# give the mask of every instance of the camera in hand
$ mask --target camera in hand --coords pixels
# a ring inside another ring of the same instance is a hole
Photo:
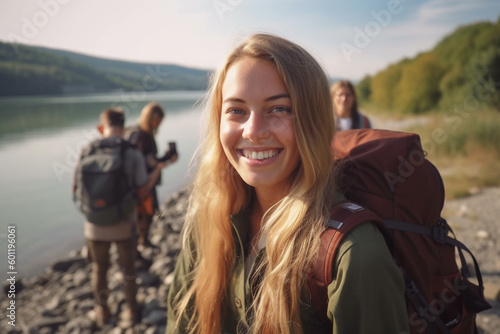
[[[174,142],[168,142],[169,150],[164,156],[159,159],[158,160],[158,161],[163,162],[170,160],[173,156],[177,154],[176,147],[176,143]]]

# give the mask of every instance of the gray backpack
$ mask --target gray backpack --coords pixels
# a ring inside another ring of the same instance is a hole
[[[74,194],[74,199],[79,209],[85,216],[89,222],[98,225],[112,225],[121,221],[132,213],[136,204],[133,188],[129,181],[124,169],[124,159],[126,150],[131,148],[130,144],[121,138],[112,137],[96,140],[83,150],[78,164],[76,168],[75,179],[76,190]]]

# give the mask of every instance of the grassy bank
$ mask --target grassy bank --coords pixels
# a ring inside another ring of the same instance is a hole
[[[397,115],[367,107],[364,107],[366,113],[378,119],[376,126],[397,130],[418,133],[421,137],[424,149],[428,155],[428,159],[437,166],[444,180],[446,191],[446,195],[448,199],[467,196],[477,188],[491,186],[500,186],[500,111],[492,110],[485,110],[468,112],[464,109],[457,111],[437,112],[421,116],[413,116]]]

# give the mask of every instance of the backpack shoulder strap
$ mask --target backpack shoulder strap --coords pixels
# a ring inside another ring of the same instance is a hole
[[[126,128],[124,133],[123,138],[130,143],[132,147],[138,148],[141,144],[142,138],[140,138],[144,136],[144,133],[138,125],[134,125]]]
[[[122,158],[125,151],[130,148],[134,148],[135,149],[134,145],[130,142],[129,141],[122,138],[120,138],[119,143],[121,151],[122,156]]]
[[[93,140],[81,150],[80,155],[80,159],[84,157],[88,156],[95,153],[95,152],[100,146],[101,140],[103,139],[97,139]]]
[[[128,179],[127,174],[125,168],[126,153],[128,149],[135,149],[133,145],[129,142],[126,140],[122,138],[120,138],[117,145],[119,145],[121,162],[121,176],[122,176],[128,185]]]
[[[319,253],[308,278],[307,282],[311,296],[311,301],[316,313],[325,325],[331,326],[331,322],[326,316],[328,304],[327,290],[329,285],[333,280],[333,268],[338,248],[346,235],[355,228],[360,225],[367,222],[374,222],[379,226],[383,226],[381,218],[374,212],[356,203],[348,201],[344,201],[335,206],[331,211],[331,215],[321,236],[321,241]]]

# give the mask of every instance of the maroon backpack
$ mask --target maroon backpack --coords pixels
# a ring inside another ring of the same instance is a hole
[[[411,333],[476,333],[475,314],[491,307],[483,296],[483,283],[478,264],[467,247],[455,239],[453,232],[441,215],[444,203],[444,186],[439,172],[425,157],[418,135],[384,130],[363,129],[337,132],[333,148],[339,174],[337,179],[340,189],[348,200],[333,208],[328,226],[321,236],[321,247],[319,257],[315,264],[313,276],[308,282],[314,308],[325,323],[330,321],[326,318],[327,302],[327,287],[332,281],[333,266],[336,252],[344,236],[357,226],[368,221],[374,221],[381,230],[395,261],[402,272],[406,287],[406,300]],[[472,276],[463,253],[468,252],[472,260],[478,285],[471,283],[467,278]],[[460,257],[461,267],[459,272],[455,258],[455,249]]]

